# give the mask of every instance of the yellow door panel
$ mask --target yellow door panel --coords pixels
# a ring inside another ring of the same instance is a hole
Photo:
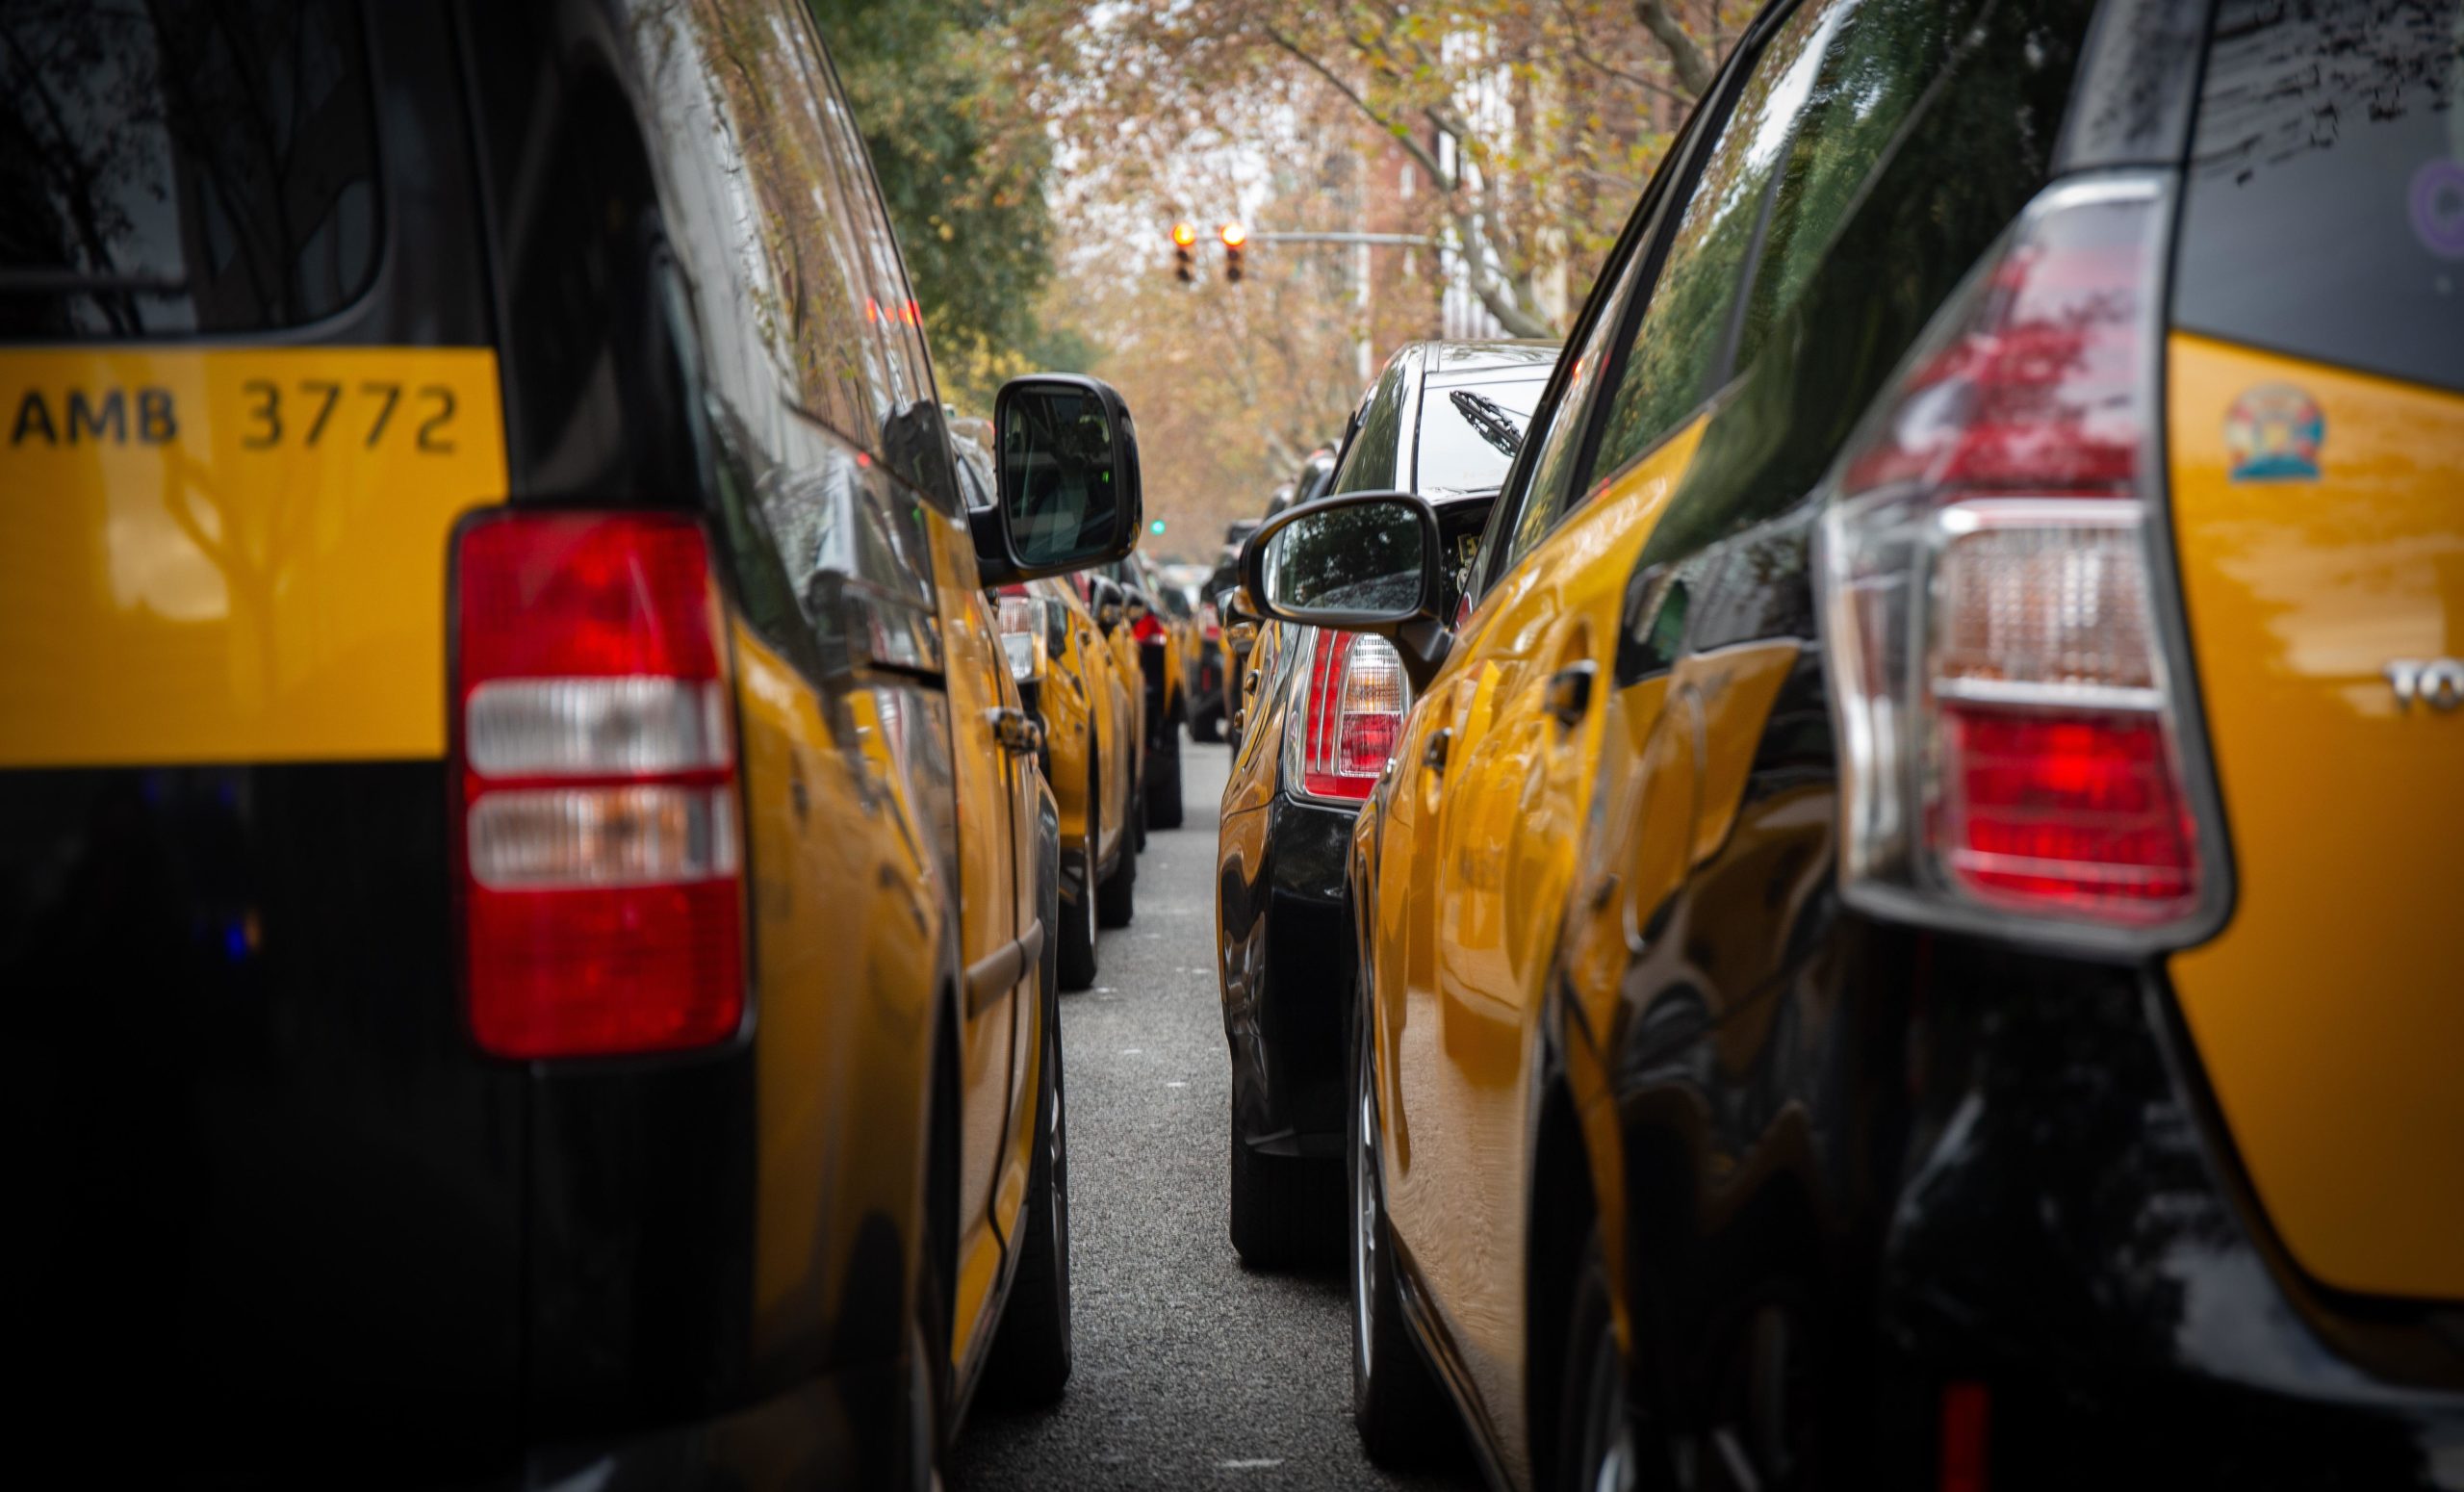
[[[1412,1141],[1390,1147],[1389,1211],[1449,1336],[1505,1436],[1508,1461],[1522,1463],[1526,1165],[1528,1057],[1567,905],[1602,738],[1625,590],[1643,547],[1683,475],[1701,436],[1699,420],[1607,484],[1520,564],[1479,608],[1432,691],[1431,705],[1453,715],[1442,787],[1411,827],[1411,855],[1433,861],[1426,896],[1415,864],[1411,915],[1432,919],[1433,981],[1402,988],[1400,1009],[1380,1009],[1391,1025],[1393,1087]],[[1552,678],[1580,664],[1594,671],[1590,708],[1569,724],[1549,708]],[[1381,1004],[1395,993],[1381,975]]]
[[[996,715],[1005,706],[1007,664],[994,621],[980,591],[969,541],[962,525],[935,514],[929,520],[942,630],[957,796],[962,1030],[960,1054],[959,1272],[953,1312],[952,1360],[964,1367],[986,1345],[1020,1184],[1008,1185],[1016,1164],[1014,1078],[1020,1006],[1015,988],[983,996],[969,988],[962,973],[996,956],[1024,932],[1014,833],[1025,830],[1016,799],[1021,775],[995,733]]]
[[[2464,656],[2464,398],[2177,334],[2170,346],[2169,432],[2175,537],[2198,674],[2234,858],[2236,907],[2219,937],[2169,961],[2172,985],[2235,1144],[2273,1226],[2305,1271],[2343,1291],[2464,1299],[2464,1087],[2454,1069],[2464,1046],[2464,987],[2455,961],[2456,832],[2464,823],[2464,711],[2400,701],[2385,671],[2393,662]],[[2315,476],[2235,480],[2235,463],[2269,444],[2237,410],[2298,408],[2303,399],[2323,419]]]
[[[918,1077],[929,1071],[938,928],[928,898],[934,873],[894,814],[876,810],[895,781],[895,766],[878,753],[879,730],[863,736],[876,750],[845,749],[808,684],[752,632],[738,624],[732,631],[745,803],[756,1006],[759,1013],[755,1254],[756,1330],[789,1330],[822,1319],[850,1292],[845,1267],[868,1256],[849,1247],[868,1213],[910,1205],[923,1156],[914,1145],[884,1145],[882,1136],[910,1132],[878,1117],[923,1111]],[[810,1206],[814,1177],[825,1177],[827,1207]],[[860,695],[851,719],[877,718]],[[798,1350],[784,1341],[766,1344],[775,1352]]]
[[[0,625],[20,643],[0,656],[0,767],[441,757],[446,747],[445,590],[449,529],[465,510],[501,501],[507,484],[495,353],[477,348],[287,347],[0,351]]]

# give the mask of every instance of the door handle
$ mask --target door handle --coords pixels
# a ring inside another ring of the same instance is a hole
[[[1593,661],[1585,659],[1562,667],[1549,679],[1546,691],[1545,708],[1563,728],[1573,729],[1588,711],[1597,667]]]
[[[1429,734],[1422,756],[1422,765],[1426,771],[1442,774],[1446,767],[1454,732],[1451,727],[1436,729]]]
[[[1041,727],[1020,710],[1004,707],[991,711],[992,732],[996,741],[1004,750],[1014,755],[1033,755],[1039,751],[1042,743]]]

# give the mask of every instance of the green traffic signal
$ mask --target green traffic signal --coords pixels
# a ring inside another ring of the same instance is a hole
[[[1167,528],[1167,522],[1162,518],[1156,518],[1149,523],[1149,530],[1152,534],[1161,535],[1165,533]]]

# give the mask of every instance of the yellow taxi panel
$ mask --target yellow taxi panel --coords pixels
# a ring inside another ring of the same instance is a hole
[[[495,356],[487,348],[291,348],[14,350],[0,354],[0,625],[26,644],[0,652],[0,767],[434,758],[445,753],[445,587],[449,530],[466,509],[501,500],[507,481]]]
[[[2389,666],[2464,654],[2464,398],[2179,334],[2170,347],[2169,432],[2174,519],[2190,624],[2235,862],[2237,907],[2219,938],[2171,960],[2172,985],[2245,1165],[2281,1238],[2306,1271],[2337,1289],[2392,1296],[2464,1299],[2464,1089],[2454,1071],[2464,1046],[2464,987],[2455,957],[2455,846],[2441,831],[2464,818],[2464,713],[2400,700]]]

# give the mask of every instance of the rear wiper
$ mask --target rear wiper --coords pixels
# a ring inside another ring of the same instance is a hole
[[[1511,458],[1518,453],[1523,440],[1523,430],[1504,408],[1490,399],[1469,390],[1457,390],[1450,394],[1449,399],[1468,424],[1489,444]]]

